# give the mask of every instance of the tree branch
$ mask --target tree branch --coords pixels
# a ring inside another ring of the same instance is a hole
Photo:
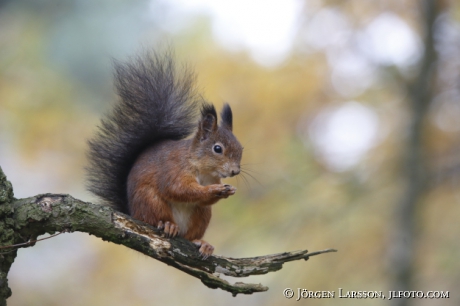
[[[220,274],[236,277],[264,274],[280,270],[285,262],[302,259],[307,260],[310,256],[337,251],[332,249],[309,253],[305,250],[250,258],[228,258],[220,256],[211,256],[205,260],[201,258],[196,246],[187,240],[180,238],[166,238],[155,228],[105,206],[84,202],[64,194],[42,194],[32,197],[18,200],[14,199],[10,203],[13,214],[15,232],[20,239],[15,239],[15,243],[23,243],[31,240],[35,240],[37,236],[47,233],[80,231],[89,233],[110,242],[124,245],[176,268],[201,280],[203,284],[210,288],[220,288],[229,292],[234,296],[238,294],[249,294],[268,290],[268,287],[262,285],[239,282],[232,284],[219,277]]]

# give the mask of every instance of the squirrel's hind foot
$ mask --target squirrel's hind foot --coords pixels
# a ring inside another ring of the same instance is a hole
[[[213,253],[214,249],[214,247],[207,242],[203,240],[196,239],[191,242],[193,243],[199,247],[199,252],[203,259],[204,260],[205,260]]]

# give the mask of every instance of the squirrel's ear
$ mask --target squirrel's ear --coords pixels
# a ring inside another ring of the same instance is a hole
[[[205,103],[202,107],[201,111],[202,117],[199,124],[198,136],[200,140],[201,141],[202,141],[208,138],[210,134],[216,131],[217,129],[217,114],[215,109],[213,105]]]
[[[222,125],[231,131],[232,131],[232,120],[233,122],[232,115],[232,111],[228,103],[224,104],[221,114],[222,121]]]

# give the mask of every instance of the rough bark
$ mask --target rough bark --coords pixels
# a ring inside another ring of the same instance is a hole
[[[84,202],[65,194],[44,194],[22,199],[13,199],[11,184],[7,181],[0,167],[0,247],[14,244],[25,243],[21,246],[31,246],[36,237],[45,233],[68,232],[80,231],[99,237],[106,241],[124,245],[176,268],[201,280],[203,284],[210,288],[220,288],[229,292],[234,296],[238,294],[249,294],[269,290],[261,284],[253,284],[238,282],[232,284],[220,278],[219,274],[236,277],[263,274],[280,270],[285,262],[302,259],[306,260],[311,256],[336,251],[331,249],[310,253],[306,250],[249,258],[230,258],[219,256],[211,256],[205,260],[201,258],[195,245],[185,239],[179,238],[170,239],[162,236],[162,233],[155,228],[105,206]],[[16,254],[16,249],[0,249],[0,305],[6,305],[6,299],[12,294],[7,284],[7,274]]]
[[[12,207],[10,203],[14,200],[13,195],[13,190],[11,185],[0,168],[0,246],[5,245],[10,245],[16,243],[14,228],[14,215]],[[14,249],[8,252],[3,252],[0,248],[0,306],[6,305],[6,299],[11,295],[11,291],[8,285],[7,280],[8,272],[18,252]]]

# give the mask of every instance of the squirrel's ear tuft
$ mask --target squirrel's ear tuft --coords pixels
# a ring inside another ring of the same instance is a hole
[[[221,114],[222,121],[222,125],[231,131],[232,131],[232,123],[233,119],[232,112],[230,105],[226,103],[227,104],[224,104]]]
[[[217,114],[215,109],[213,105],[212,104],[204,103],[202,106],[201,111],[202,117],[199,124],[198,137],[199,137],[201,141],[206,140],[209,136],[209,135],[217,130]]]
[[[202,104],[201,111],[202,118],[207,117],[205,116],[210,115],[216,118],[217,118],[217,113],[215,109],[214,105],[205,102]]]

